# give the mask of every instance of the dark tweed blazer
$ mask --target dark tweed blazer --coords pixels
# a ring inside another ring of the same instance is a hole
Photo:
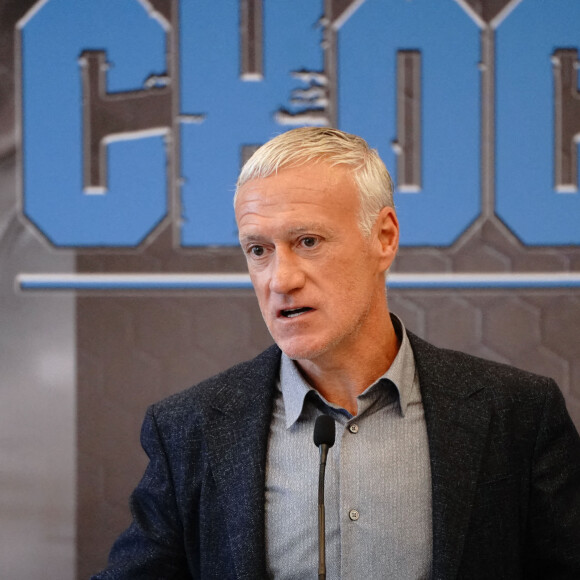
[[[580,579],[580,439],[566,411],[561,394],[552,380],[452,351],[438,349],[409,333],[417,364],[426,417],[432,476],[433,524],[433,579],[482,579],[554,578]],[[133,522],[112,547],[109,567],[94,579],[266,579],[264,524],[264,489],[266,452],[274,389],[281,353],[275,345],[255,358],[149,408],[143,427],[142,443],[151,461],[131,500]]]

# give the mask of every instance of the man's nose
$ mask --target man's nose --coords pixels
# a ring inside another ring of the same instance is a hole
[[[280,294],[287,294],[304,286],[305,280],[305,275],[299,257],[289,249],[277,249],[275,257],[272,263],[272,268],[270,282],[270,291]]]

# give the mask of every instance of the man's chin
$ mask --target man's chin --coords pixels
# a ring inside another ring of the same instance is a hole
[[[290,358],[297,361],[304,360],[314,360],[327,352],[328,348],[328,344],[312,343],[303,340],[301,341],[294,341],[282,340],[280,341],[276,341],[281,350]]]

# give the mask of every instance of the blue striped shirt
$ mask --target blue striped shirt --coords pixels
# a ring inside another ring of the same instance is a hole
[[[418,379],[412,350],[402,323],[396,321],[401,342],[398,354],[387,372],[358,396],[358,412],[356,416],[327,402],[305,381],[292,360],[283,355],[268,448],[266,479],[266,552],[269,575],[276,579],[317,578],[318,560],[317,504],[319,452],[312,439],[315,418],[324,412],[335,418],[337,431],[336,442],[329,452],[326,474],[326,558],[328,579],[383,578],[409,580],[430,577],[432,553],[431,481],[426,427]]]

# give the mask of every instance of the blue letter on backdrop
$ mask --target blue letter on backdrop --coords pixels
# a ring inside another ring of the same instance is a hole
[[[112,66],[108,73],[108,92],[142,89],[145,78],[154,73],[163,73],[165,69],[165,33],[157,20],[150,17],[139,0],[49,0],[22,23],[22,84],[24,213],[55,246],[134,246],[139,244],[167,214],[167,190],[165,145],[161,136],[114,142],[108,146],[108,188],[101,195],[89,195],[83,191],[83,143],[82,94],[79,56],[85,48],[104,50]]]
[[[182,109],[207,115],[202,124],[182,125],[182,170],[184,178],[182,189],[182,245],[238,245],[237,233],[232,204],[235,183],[240,169],[242,147],[262,144],[275,135],[290,128],[278,124],[275,120],[276,111],[289,103],[291,92],[300,85],[291,73],[302,69],[321,70],[322,58],[320,47],[321,33],[316,24],[322,13],[322,2],[303,0],[264,2],[264,64],[263,79],[249,80],[240,79],[240,4],[239,0],[216,4],[215,0],[181,1],[181,35]]]
[[[397,138],[396,111],[396,59],[398,50],[419,50],[422,58],[422,186],[418,193],[396,193],[395,200],[401,224],[401,245],[450,245],[480,213],[479,157],[480,152],[479,129],[479,31],[475,24],[454,0],[413,0],[367,0],[344,25],[339,34],[339,124],[341,129],[361,135],[378,150],[390,171],[396,175],[396,158],[390,143]]]
[[[576,0],[559,0],[554,2],[523,1],[498,28],[497,37],[497,213],[519,238],[526,245],[555,245],[580,244],[580,195],[576,193],[558,193],[554,186],[554,77],[551,57],[557,48],[580,47],[580,3]]]

